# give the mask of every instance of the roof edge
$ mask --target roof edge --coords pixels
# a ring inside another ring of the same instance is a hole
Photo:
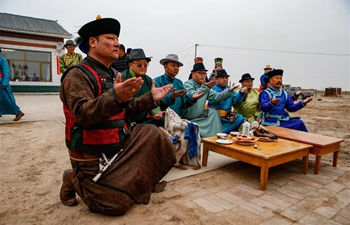
[[[74,36],[73,35],[69,33],[70,35],[71,36],[65,35],[55,34],[51,34],[36,32],[21,31],[17,30],[2,28],[0,28],[0,31],[5,31],[14,33],[29,34],[39,36],[43,36],[54,37],[61,38],[70,39]]]

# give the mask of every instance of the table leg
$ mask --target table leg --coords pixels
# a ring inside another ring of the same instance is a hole
[[[315,161],[315,165],[314,174],[318,174],[320,169],[321,160],[322,156],[318,155],[316,155]]]
[[[205,167],[207,166],[208,156],[209,149],[207,148],[206,143],[203,143],[203,153],[202,162],[202,166]]]
[[[308,155],[303,157],[303,173],[306,174],[308,173],[308,169],[309,157],[309,153]]]
[[[261,166],[260,181],[260,189],[262,190],[266,190],[268,177],[269,168],[265,165],[267,164],[265,164]]]
[[[339,152],[339,150],[338,150],[334,152],[333,155],[333,167],[336,167],[337,165],[338,158]]]

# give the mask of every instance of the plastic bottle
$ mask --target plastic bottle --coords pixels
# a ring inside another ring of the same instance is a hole
[[[250,136],[250,124],[247,119],[248,118],[245,118],[245,122],[243,124],[243,128],[242,133],[248,135],[246,136]]]
[[[255,127],[259,127],[259,123],[257,121],[256,115],[254,118],[255,118],[251,125],[251,128]]]

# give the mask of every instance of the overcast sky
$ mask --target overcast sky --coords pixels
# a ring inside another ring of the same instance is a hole
[[[350,50],[349,39],[350,18],[349,14],[350,8],[349,0],[216,0],[179,0],[175,1],[157,0],[125,0],[121,1],[115,0],[62,0],[58,1],[38,0],[0,0],[0,11],[8,13],[52,20],[57,20],[60,25],[75,37],[79,28],[86,23],[94,19],[99,13],[103,18],[110,17],[118,19],[121,24],[120,42],[127,48],[143,48],[147,56],[153,56],[147,74],[154,78],[164,73],[163,68],[158,61],[170,53],[178,54],[184,65],[180,70],[178,77],[184,81],[188,78],[189,73],[193,66],[195,53],[195,45],[197,44],[197,56],[204,57],[204,63],[209,72],[213,69],[215,56],[224,58],[223,65],[230,76],[231,82],[237,83],[243,73],[249,72],[256,80],[253,86],[258,87],[260,77],[266,64],[270,64],[272,67],[284,69],[284,83],[307,88],[323,89],[327,87],[339,87],[350,92],[350,72],[349,68],[350,60],[349,54]]]

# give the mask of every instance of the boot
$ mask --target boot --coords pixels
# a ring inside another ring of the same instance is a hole
[[[14,117],[13,121],[19,121],[24,115],[24,114],[21,110],[21,112],[17,114],[15,118]]]
[[[64,171],[62,180],[63,182],[60,192],[60,199],[63,205],[69,206],[73,206],[77,204],[77,201],[75,196],[75,192],[72,179],[73,171],[72,169],[68,169]]]
[[[155,185],[154,190],[153,188],[152,193],[157,193],[161,192],[165,189],[167,182],[163,180],[164,181],[162,181]]]

